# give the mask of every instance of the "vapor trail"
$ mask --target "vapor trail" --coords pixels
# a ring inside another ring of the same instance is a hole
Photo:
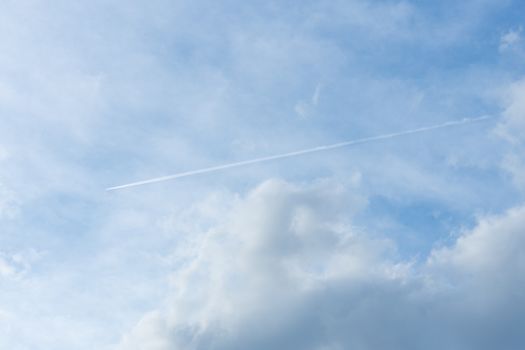
[[[478,122],[493,118],[492,116],[482,116],[482,117],[458,120],[447,122],[442,124],[424,127],[393,133],[347,141],[329,145],[320,146],[312,148],[285,153],[232,163],[211,167],[190,171],[164,176],[112,187],[106,189],[106,191],[111,191],[148,184],[201,174],[207,173],[258,163],[297,156],[311,153],[324,151],[361,144],[387,139],[444,128]]]

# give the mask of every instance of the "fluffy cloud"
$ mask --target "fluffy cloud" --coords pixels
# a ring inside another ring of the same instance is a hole
[[[461,235],[452,246],[434,250],[426,262],[418,264],[400,259],[391,240],[364,232],[352,226],[351,213],[346,209],[358,205],[354,196],[338,187],[316,186],[297,186],[277,181],[270,181],[262,184],[244,198],[236,199],[229,212],[214,217],[215,223],[185,246],[185,257],[172,277],[173,289],[164,309],[148,313],[123,340],[119,349],[288,349],[372,349],[379,348],[402,349],[473,349],[514,348],[524,340],[516,325],[524,321],[525,296],[520,291],[525,285],[525,208],[515,209],[502,216],[484,219],[473,229]]]

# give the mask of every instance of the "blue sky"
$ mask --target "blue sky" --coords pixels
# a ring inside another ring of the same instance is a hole
[[[517,349],[525,343],[519,324],[525,323],[525,203],[525,64],[524,3],[516,0],[438,1],[222,1],[6,1],[0,5],[0,347],[12,349],[315,349]],[[106,193],[107,187],[179,172],[484,115],[495,116],[488,121],[167,182]]]

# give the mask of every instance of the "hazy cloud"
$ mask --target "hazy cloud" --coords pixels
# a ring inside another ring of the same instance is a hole
[[[525,78],[514,83],[504,91],[504,105],[503,118],[496,130],[497,134],[501,136],[511,144],[507,154],[502,161],[502,165],[511,175],[515,184],[522,189],[525,184],[525,155],[525,97]]]
[[[511,49],[522,41],[522,29],[521,27],[518,29],[512,29],[508,31],[508,32],[501,36],[499,49],[500,51],[504,51],[510,49]]]

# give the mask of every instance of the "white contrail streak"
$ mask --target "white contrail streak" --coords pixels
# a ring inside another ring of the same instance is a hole
[[[483,116],[481,117],[452,121],[437,125],[430,126],[404,131],[376,136],[341,142],[335,144],[320,146],[312,148],[275,155],[237,162],[216,166],[190,171],[164,176],[112,187],[105,189],[111,191],[169,180],[228,169],[247,165],[302,155],[311,153],[325,151],[350,146],[398,137],[418,133],[444,128],[478,122],[493,118],[492,116]]]

